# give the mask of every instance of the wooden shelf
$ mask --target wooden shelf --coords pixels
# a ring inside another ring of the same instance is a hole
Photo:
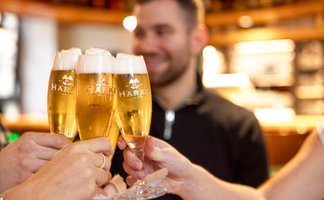
[[[24,0],[0,0],[0,11],[4,11],[13,12],[23,16],[28,15],[32,15],[53,18],[61,22],[73,23],[80,22],[105,23],[122,24],[122,19],[132,13],[126,11],[101,9],[63,5],[51,4],[40,1]],[[231,11],[216,13],[206,13],[206,24],[210,27],[220,27],[224,26],[237,25],[238,19],[242,16],[250,16],[255,24],[267,24],[287,20],[296,19],[308,16],[316,16],[324,14],[324,0],[315,0],[317,1],[304,2],[281,6],[276,7],[242,11]]]
[[[324,12],[324,1],[322,0],[313,1],[296,3],[288,5],[279,6],[270,8],[266,8],[253,10],[239,11],[234,11],[215,13],[206,13],[206,23],[208,27],[221,27],[233,25],[238,25],[238,21],[240,17],[244,16],[248,16],[252,18],[254,24],[256,25],[269,24],[289,20],[294,20],[310,16],[311,17],[316,17],[321,16]]]
[[[17,0],[0,0],[0,11],[12,12],[17,14],[21,16],[37,16],[54,19],[62,23],[95,23],[110,24],[121,25],[124,18],[130,15],[130,13],[125,11],[115,10],[102,9],[72,6],[52,4],[37,1]]]
[[[312,0],[314,1],[304,2],[264,9],[241,11],[236,11],[216,13],[208,13],[206,16],[206,24],[211,30],[211,36],[208,44],[218,46],[224,46],[233,44],[244,41],[270,40],[275,39],[291,39],[297,41],[316,39],[324,40],[324,0]],[[0,0],[0,11],[4,11],[16,13],[21,16],[39,16],[56,20],[61,23],[91,23],[108,24],[121,25],[124,18],[132,13],[125,11],[101,9],[82,7],[53,4],[46,3],[43,1],[19,0]],[[297,20],[311,17],[315,22],[314,27],[303,28],[299,27],[289,28],[276,28],[272,27],[266,28],[260,28],[240,29],[238,26],[238,19],[245,15],[249,16],[253,19],[254,25],[267,25],[290,20]],[[225,31],[223,27],[237,27],[229,31]],[[223,30],[216,33],[212,29]]]
[[[323,18],[324,12],[324,0],[317,0],[315,1],[303,2],[287,5],[269,8],[245,11],[238,11],[218,13],[210,13],[206,15],[206,24],[213,31],[209,40],[209,44],[217,46],[224,46],[234,44],[238,42],[283,39],[291,39],[295,41],[300,41],[317,39],[322,40],[324,39],[324,22]],[[313,20],[313,24],[306,27],[300,27],[296,24],[294,27],[290,26],[286,28],[275,26],[275,24],[280,22],[301,20],[304,19]],[[243,29],[238,26],[239,17],[248,16],[252,18],[254,26],[260,26],[258,28],[252,27],[248,29]],[[227,31],[225,27],[232,27],[231,31]],[[259,28],[264,25],[273,25],[270,27],[263,26],[265,27]],[[213,30],[218,30],[216,34]]]
[[[295,41],[315,40],[324,40],[324,27],[318,27],[320,28],[314,27],[315,28],[309,28],[257,28],[232,32],[216,34],[212,34],[209,40],[209,44],[217,46],[224,46],[234,44],[238,42],[249,41],[275,40],[278,39],[291,39]]]

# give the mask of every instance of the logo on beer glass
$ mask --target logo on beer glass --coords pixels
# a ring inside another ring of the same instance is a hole
[[[74,80],[72,75],[67,75],[65,74],[61,79],[57,79],[57,81],[55,81],[55,78],[51,85],[51,90],[55,92],[65,93],[67,94],[71,94],[73,92],[74,82],[73,82]]]
[[[63,80],[63,84],[66,86],[70,86],[72,84],[73,80],[72,76],[70,75],[71,76],[64,75],[62,79]]]
[[[99,83],[90,84],[88,87],[88,94],[105,94],[112,95],[116,94],[116,88],[110,87],[109,86],[109,80],[103,77]]]
[[[137,78],[133,77],[129,80],[128,85],[125,86],[125,88],[126,90],[121,90],[119,92],[119,97],[127,98],[131,98],[134,97],[139,98],[148,95],[150,92],[151,91],[147,88],[142,88],[146,86],[146,85],[139,82],[141,81]],[[127,90],[128,87],[131,90]]]
[[[130,79],[129,85],[130,83],[130,88],[134,90],[139,88],[139,81],[136,77],[135,79]]]

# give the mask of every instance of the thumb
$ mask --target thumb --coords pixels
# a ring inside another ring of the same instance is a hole
[[[160,162],[164,160],[164,154],[162,152],[163,146],[162,143],[164,142],[156,138],[150,136],[149,138],[148,136],[145,146],[145,154],[150,160]]]
[[[155,166],[156,167],[160,169],[165,167],[168,171],[168,176],[171,176],[180,178],[188,176],[188,170],[186,170],[189,166],[193,166],[190,160],[184,156],[173,147],[171,145],[164,141],[153,137],[148,137],[145,146],[145,153],[147,158],[154,162]]]

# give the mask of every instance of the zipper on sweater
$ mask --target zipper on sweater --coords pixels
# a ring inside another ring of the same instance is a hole
[[[165,140],[170,140],[172,136],[172,127],[175,121],[175,111],[173,110],[167,110],[165,113],[165,122],[163,136]]]

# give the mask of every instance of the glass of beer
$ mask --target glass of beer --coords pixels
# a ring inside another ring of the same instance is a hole
[[[85,54],[80,56],[78,61],[76,73],[76,115],[80,139],[85,140],[98,137],[108,137],[115,148],[119,132],[113,131],[110,132],[111,127],[115,113],[117,95],[116,97],[117,89],[113,78],[114,72],[115,58],[107,50],[95,48],[91,48],[86,51]]]
[[[75,104],[76,100],[75,91],[75,71],[76,65],[79,55],[81,55],[81,50],[77,48],[72,48],[68,50],[64,50],[55,53],[54,59],[50,76],[48,87],[47,105],[48,111],[48,115],[50,131],[51,133],[62,134],[66,136],[72,142],[77,132],[77,128],[75,116]]]
[[[117,95],[117,122],[120,128],[123,137],[130,148],[139,159],[144,160],[144,147],[146,139],[149,134],[152,114],[152,97],[149,79],[145,63],[142,56],[129,55],[118,53],[116,60],[116,66],[115,70],[116,76],[115,78],[118,90]],[[165,189],[157,186],[153,187],[149,186],[145,180],[140,180],[136,182],[135,190],[131,190],[127,191],[121,195],[121,199],[149,199],[158,197],[163,195],[167,192]]]

